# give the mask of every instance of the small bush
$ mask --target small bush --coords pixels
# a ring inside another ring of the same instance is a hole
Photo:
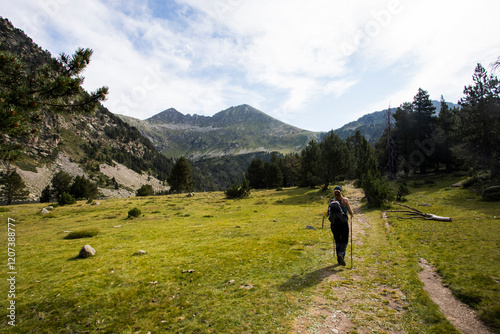
[[[500,201],[500,186],[493,186],[486,188],[482,193],[483,200],[484,199],[488,201]]]
[[[241,186],[237,183],[236,183],[225,191],[225,194],[228,199],[240,198],[244,198],[249,196],[250,192],[250,186],[249,181],[245,178],[241,185]]]
[[[362,185],[369,207],[376,207],[380,208],[386,201],[393,201],[394,196],[390,187],[385,178],[379,175],[373,175],[372,172],[368,172],[367,176],[363,180]]]
[[[422,181],[414,181],[412,185],[413,188],[420,188],[424,186],[426,184]]]
[[[406,184],[402,183],[400,183],[397,191],[397,195],[396,196],[398,201],[399,201],[405,196],[410,194],[409,188],[408,188]]]
[[[137,208],[134,208],[128,211],[128,218],[131,218],[138,217],[142,214],[141,210]]]
[[[63,239],[73,239],[88,238],[96,236],[98,233],[99,235],[99,230],[95,228],[89,228],[91,229],[87,229],[76,231],[71,232]]]
[[[433,186],[437,184],[435,180],[430,179],[426,179],[428,180],[425,180],[425,184],[428,186]]]
[[[74,197],[67,193],[63,193],[59,199],[58,204],[61,205],[68,205],[76,203],[76,201]]]
[[[148,184],[142,186],[137,190],[136,195],[137,196],[150,196],[154,195],[154,191],[152,186]]]

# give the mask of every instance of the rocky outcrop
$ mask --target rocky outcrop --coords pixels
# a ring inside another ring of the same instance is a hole
[[[113,166],[106,164],[99,164],[100,172],[111,179],[115,179],[118,184],[118,190],[114,187],[108,188],[99,188],[100,193],[106,198],[125,198],[135,196],[135,191],[145,184],[150,184],[155,192],[167,191],[169,187],[155,177],[148,175],[144,173],[140,174],[128,168],[124,165],[114,162]],[[27,188],[30,193],[28,200],[35,201],[39,199],[42,191],[46,186],[50,185],[54,175],[60,171],[64,171],[73,177],[80,176],[91,177],[76,163],[71,161],[69,157],[62,153],[60,153],[53,164],[48,164],[42,167],[36,167],[36,172],[23,170],[19,167],[15,167],[17,172],[21,177],[25,183]]]

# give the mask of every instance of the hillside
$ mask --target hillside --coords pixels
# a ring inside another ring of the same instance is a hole
[[[318,139],[318,133],[303,130],[286,124],[248,105],[240,105],[223,110],[212,116],[185,115],[172,108],[164,111],[146,120],[141,120],[124,116],[119,116],[136,128],[153,143],[159,151],[170,157],[177,157],[184,156],[192,160],[230,155],[236,155],[255,152],[261,152],[278,151],[283,153],[298,152],[312,139]]]
[[[152,144],[136,130],[102,107],[93,114],[63,115],[51,115],[47,114],[36,136],[27,144],[25,152],[14,165],[30,190],[30,199],[36,199],[40,196],[41,192],[50,182],[53,175],[62,170],[73,176],[83,175],[97,183],[102,194],[106,197],[129,197],[134,195],[136,190],[143,184],[151,184],[156,191],[164,191],[168,189],[163,182],[168,176],[173,165],[172,161],[156,151]]]
[[[139,131],[117,117],[101,105],[94,113],[54,113],[41,110],[41,121],[37,126],[36,135],[31,138],[14,139],[6,137],[5,140],[11,144],[20,144],[26,148],[14,165],[25,182],[30,192],[30,199],[38,199],[43,188],[49,184],[53,175],[61,170],[68,172],[71,176],[84,175],[97,183],[105,196],[114,197],[131,196],[140,185],[150,182],[157,191],[168,189],[162,181],[166,179],[173,165],[172,161],[158,152],[148,139],[142,136]],[[50,54],[39,47],[21,30],[14,27],[8,20],[0,18],[0,52],[14,55],[21,60],[27,72],[35,72],[41,66],[50,61],[54,61]],[[128,177],[120,177],[125,171]],[[0,169],[6,169],[5,164]]]

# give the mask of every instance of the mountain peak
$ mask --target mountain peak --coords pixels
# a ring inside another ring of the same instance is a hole
[[[243,105],[233,106],[217,113],[212,117],[214,122],[219,123],[225,124],[232,123],[244,123],[249,122],[258,123],[260,122],[264,124],[273,123],[277,122],[282,123],[274,118],[259,110],[251,106],[246,104],[241,104]]]
[[[297,128],[282,122],[247,104],[241,104],[218,112],[212,116],[185,115],[172,108],[166,110],[144,121],[135,121],[134,125],[153,142],[157,149],[171,157],[177,157],[184,156],[194,160],[202,158],[229,155],[234,155],[253,152],[278,151],[283,152],[298,152],[312,139],[318,139],[318,134]]]
[[[169,108],[147,119],[148,122],[155,124],[161,124],[168,123],[179,124],[190,123],[192,116],[190,115],[185,115],[180,112],[174,108]],[[194,115],[195,117],[199,117],[198,115]]]
[[[243,105],[233,106],[227,109],[221,111],[212,116],[203,116],[195,114],[191,115],[189,114],[185,115],[173,108],[167,109],[145,120],[154,124],[184,124],[200,126],[216,126],[240,123],[251,122],[273,123],[279,121],[259,110],[247,104],[241,104]]]

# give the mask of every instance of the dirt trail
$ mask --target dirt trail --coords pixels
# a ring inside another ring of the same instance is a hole
[[[306,315],[298,318],[294,324],[294,333],[313,333],[317,334],[336,333],[348,333],[355,328],[358,333],[371,333],[371,331],[358,328],[351,321],[348,314],[351,309],[351,304],[364,297],[353,292],[353,286],[343,286],[327,287],[334,281],[342,282],[346,279],[338,274],[347,268],[351,268],[350,243],[348,244],[348,253],[346,257],[346,268],[338,266],[340,265],[333,264],[336,260],[332,258],[332,265],[322,270],[323,281],[318,286],[313,306],[308,309]],[[360,190],[348,185],[345,190],[349,193],[348,197],[354,214],[354,218],[351,224],[353,245],[358,246],[362,244],[362,236],[366,234],[365,230],[369,227],[369,223],[360,210],[360,201],[364,195]],[[323,295],[329,289],[333,290],[338,299],[343,301],[342,309],[335,309],[331,302],[326,299]],[[352,278],[354,281],[363,279],[353,274]],[[358,258],[354,255],[353,263],[355,269]]]
[[[468,306],[462,303],[453,296],[451,291],[443,284],[441,279],[433,267],[429,265],[425,259],[420,259],[420,265],[423,269],[423,271],[419,273],[419,278],[424,284],[424,288],[430,296],[433,301],[438,305],[445,316],[458,330],[465,334],[487,334],[492,333],[489,329],[478,320],[476,312]]]
[[[323,279],[317,288],[317,292],[312,306],[308,309],[305,315],[295,320],[294,327],[294,333],[348,333],[353,330],[359,333],[372,333],[373,329],[356,326],[350,319],[349,314],[353,303],[359,303],[371,298],[366,292],[358,292],[355,283],[366,278],[356,274],[356,262],[361,260],[354,255],[354,267],[350,274],[350,280],[353,284],[339,284],[332,287],[334,281],[344,282],[348,279],[339,273],[347,269],[333,265],[322,270]],[[436,271],[422,258],[419,265],[424,269],[419,275],[420,280],[424,283],[424,288],[431,298],[440,308],[449,321],[462,333],[487,334],[492,332],[478,320],[474,310],[457,300],[452,294],[450,290],[445,287]],[[349,185],[345,188],[348,192],[351,205],[355,214],[352,226],[354,248],[361,246],[363,237],[372,226],[360,210],[360,201],[363,195],[361,190]],[[389,307],[396,314],[395,319],[404,312],[404,308],[408,305],[402,292],[386,286],[381,286],[369,292],[381,296],[379,308]],[[336,305],[324,297],[325,292],[331,289],[341,303]],[[405,332],[397,325],[390,328],[379,328],[386,333],[397,334]],[[350,268],[350,259],[349,254],[346,258],[347,268]]]

